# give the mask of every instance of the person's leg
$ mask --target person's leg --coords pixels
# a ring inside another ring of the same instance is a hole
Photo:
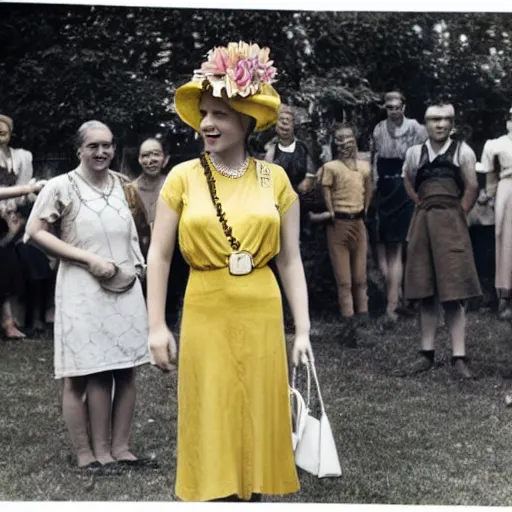
[[[111,453],[110,433],[112,401],[112,389],[113,379],[111,371],[107,371],[90,375],[87,380],[87,384],[86,388],[92,449],[97,460],[102,464],[107,464],[115,461]]]
[[[437,298],[429,298],[421,301],[420,310],[421,347],[422,352],[434,352],[435,340],[435,336],[439,320],[439,303]]]
[[[387,249],[388,274],[387,279],[387,315],[396,320],[396,310],[398,306],[398,302],[403,279],[403,269],[402,248],[402,244],[398,243],[388,244]]]
[[[6,299],[2,306],[2,326],[4,330],[5,334],[7,338],[16,339],[21,339],[27,336],[22,332],[17,329],[11,307],[10,299]]]
[[[76,454],[79,467],[84,467],[94,462],[96,458],[91,448],[88,430],[88,418],[87,407],[83,400],[83,396],[86,386],[86,377],[72,377],[64,379],[62,405],[63,417],[67,427],[72,444]]]
[[[385,243],[376,243],[376,252],[378,265],[381,272],[385,280],[387,283],[389,270],[388,261],[386,245]]]
[[[451,301],[442,303],[445,314],[446,323],[450,334],[452,345],[452,364],[459,375],[464,378],[472,378],[466,363],[465,336],[466,316],[464,306],[461,301]]]
[[[350,255],[350,261],[352,280],[352,286],[356,313],[366,315],[368,312],[367,275],[367,241],[366,230],[363,222],[361,221],[355,244]]]
[[[114,397],[112,409],[112,431],[111,454],[114,459],[119,460],[136,460],[137,458],[129,449],[129,445],[136,400],[136,395],[135,378],[136,372],[135,368],[130,368],[126,369],[113,371],[115,386]]]
[[[420,318],[421,340],[420,357],[410,365],[405,374],[418,374],[429,370],[434,367],[435,345],[435,335],[439,320],[439,302],[435,296],[430,298],[421,300],[420,307]]]
[[[330,258],[337,286],[341,317],[345,319],[354,316],[354,311],[352,293],[352,282],[350,264],[350,253],[348,248],[343,239],[343,227],[341,222],[335,221],[334,226],[327,226],[327,238]]]

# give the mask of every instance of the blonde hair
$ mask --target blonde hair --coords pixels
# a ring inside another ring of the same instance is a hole
[[[10,133],[12,134],[13,130],[13,122],[12,118],[2,114],[0,114],[0,122],[2,122],[6,124],[8,128]]]

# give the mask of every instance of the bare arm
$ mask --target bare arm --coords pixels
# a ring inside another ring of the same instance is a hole
[[[418,195],[414,189],[414,187],[411,181],[410,176],[407,170],[408,169],[404,169],[404,186],[409,196],[415,203],[415,204],[419,204],[420,203],[420,199]]]
[[[324,165],[317,172],[317,179],[320,179],[320,183],[322,186],[322,194],[324,201],[326,210],[330,213],[331,217],[334,218],[334,210],[332,198],[332,187],[334,179],[332,171],[329,167]]]
[[[158,199],[155,222],[153,228],[151,242],[147,258],[147,299],[150,331],[165,326],[165,308],[168,280],[171,262],[176,243],[176,236],[179,219],[179,214],[171,208],[168,205],[162,198]]]
[[[323,196],[327,211],[331,214],[332,217],[334,217],[334,212],[332,200],[332,194],[331,187],[329,186],[323,185],[322,188]]]
[[[487,196],[490,197],[494,197],[496,193],[497,187],[499,180],[498,176],[498,172],[494,171],[486,173],[486,180],[485,191]]]
[[[476,158],[472,150],[469,151],[466,157],[462,158],[460,162],[461,174],[465,184],[464,193],[461,200],[461,205],[463,210],[467,214],[471,211],[478,197],[478,180],[476,172]],[[468,149],[470,149],[468,145]]]
[[[37,191],[35,184],[30,185],[26,184],[22,185],[17,185],[9,187],[0,187],[0,200],[9,199],[31,194]]]
[[[371,172],[371,168],[370,166],[370,170],[365,177],[364,182],[364,208],[365,214],[368,210],[372,199],[373,193],[373,186]]]
[[[296,338],[293,353],[294,365],[298,364],[300,357],[304,362],[304,355],[310,351],[310,344],[309,340],[310,324],[307,286],[299,246],[299,238],[300,216],[299,202],[297,199],[283,216],[281,226],[281,249],[276,258],[277,267],[284,291],[291,310],[294,321]]]
[[[50,232],[50,227],[49,223],[35,216],[31,216],[26,226],[26,232],[33,241],[46,252],[57,258],[70,260],[80,264],[88,265],[90,261],[91,253],[85,250],[73,246],[61,240],[56,236]]]

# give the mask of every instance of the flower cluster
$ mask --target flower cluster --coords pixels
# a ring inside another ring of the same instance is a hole
[[[227,47],[216,47],[208,52],[208,60],[202,64],[200,69],[194,71],[193,81],[202,83],[207,80],[212,89],[213,96],[220,97],[224,88],[228,99],[237,96],[246,97],[258,93],[262,83],[272,84],[277,71],[269,57],[270,49],[266,47],[261,48],[256,44],[248,44],[241,41],[237,43],[229,43]]]

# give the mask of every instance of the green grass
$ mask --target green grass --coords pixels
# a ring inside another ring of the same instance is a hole
[[[463,383],[451,375],[449,342],[445,327],[438,331],[438,356],[443,364],[431,372],[417,377],[396,377],[393,373],[415,359],[419,333],[416,319],[404,319],[392,330],[383,330],[375,323],[366,329],[358,348],[351,349],[337,343],[335,339],[339,329],[335,322],[315,323],[316,333],[313,340],[320,382],[344,471],[343,478],[320,480],[300,471],[302,490],[294,496],[264,497],[266,501],[427,504],[442,505],[512,505],[512,488],[509,484],[512,465],[512,409],[506,409],[504,399],[510,384],[502,375],[512,368],[512,338],[509,324],[497,322],[491,312],[470,313],[468,320],[468,351],[477,380]],[[138,402],[133,432],[133,448],[136,453],[157,458],[163,467],[158,471],[132,471],[116,477],[91,477],[75,472],[60,405],[60,383],[52,378],[52,343],[46,339],[0,343],[0,387],[2,391],[0,423],[0,500],[174,500],[176,416],[176,375],[164,375],[148,366],[141,369],[138,378]]]

